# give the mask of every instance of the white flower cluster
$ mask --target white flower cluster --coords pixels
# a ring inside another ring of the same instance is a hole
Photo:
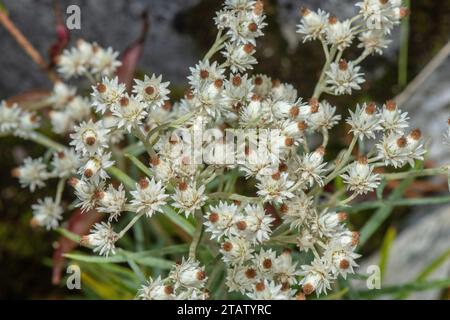
[[[345,206],[356,197],[377,189],[383,177],[376,167],[391,166],[398,168],[422,159],[425,153],[420,129],[408,131],[408,114],[400,110],[393,101],[388,101],[379,109],[375,103],[358,104],[346,121],[354,138],[348,148],[332,160],[326,153],[331,131],[342,120],[335,107],[321,97],[322,93],[340,95],[359,90],[364,80],[358,64],[372,53],[381,53],[389,42],[385,38],[406,13],[399,1],[368,0],[357,4],[360,11],[353,19],[341,21],[321,10],[314,12],[304,8],[298,30],[306,41],[317,40],[322,42],[327,60],[313,96],[304,100],[291,84],[283,83],[266,75],[248,73],[257,62],[254,56],[257,38],[263,35],[262,29],[266,25],[262,2],[250,0],[225,0],[215,19],[218,35],[210,51],[189,71],[189,89],[180,101],[169,103],[169,83],[154,74],[135,81],[130,93],[114,74],[119,64],[113,51],[80,40],[75,48],[65,51],[59,60],[59,71],[66,78],[84,76],[92,81],[92,94],[88,99],[77,94],[77,90],[62,82],[55,83],[52,94],[44,103],[52,108],[48,114],[54,133],[70,137],[69,149],[38,133],[38,112],[27,112],[16,104],[0,103],[0,132],[30,139],[53,150],[53,158],[25,159],[24,164],[13,172],[23,186],[34,192],[52,178],[59,179],[56,198],[47,197],[33,205],[34,223],[52,230],[60,224],[64,210],[61,201],[66,179],[73,188],[77,205],[84,213],[94,210],[106,214],[107,220],[94,225],[89,234],[82,237],[81,243],[100,255],[106,256],[118,253],[117,243],[139,218],[150,219],[156,214],[170,214],[179,226],[197,221],[188,257],[173,267],[167,278],[157,277],[141,287],[138,296],[143,299],[208,299],[206,270],[196,253],[204,229],[213,253],[225,269],[227,288],[253,299],[301,299],[314,292],[318,295],[326,293],[339,276],[346,278],[356,268],[358,233],[350,231],[345,224]],[[136,155],[148,154],[149,164],[134,158],[133,162],[146,176],[135,181],[126,174],[125,152]],[[340,176],[351,195],[343,200],[323,187]],[[341,54],[358,38],[364,51],[359,59],[346,62]],[[366,140],[378,140],[369,152],[360,147],[358,158],[352,153],[358,142],[365,147]],[[130,212],[132,217],[126,226],[118,229],[124,212]],[[245,194],[236,194],[240,183],[250,186]],[[210,140],[198,132],[206,129],[215,133]],[[322,140],[319,146],[310,143],[313,136]],[[238,132],[247,132],[244,141],[240,144]],[[221,50],[224,58],[222,63],[214,58]],[[270,136],[270,143],[263,143],[263,132]],[[280,243],[291,250],[277,250]]]
[[[77,43],[77,47],[72,48],[69,50],[64,50],[63,54],[59,57],[57,62],[59,73],[67,79],[74,77],[89,75],[93,77],[100,76],[112,76],[116,70],[121,64],[121,62],[117,60],[118,52],[116,52],[111,48],[104,49],[95,43],[90,43],[80,39]]]
[[[143,300],[204,300],[208,299],[209,295],[208,291],[204,288],[208,279],[205,272],[205,267],[201,267],[199,262],[191,259],[184,259],[184,256],[181,263],[174,266],[171,270],[167,278],[163,279],[159,276],[155,279],[150,278],[147,284],[142,286],[138,293],[138,297]]]
[[[374,54],[382,54],[392,40],[387,39],[393,28],[409,13],[407,8],[402,7],[402,0],[365,0],[355,4],[360,10],[358,14],[351,18],[341,21],[336,17],[319,9],[316,13],[306,8],[302,9],[302,19],[296,31],[303,36],[304,42],[315,40],[321,41],[327,56],[327,64],[323,71],[325,76],[321,81],[321,91],[336,95],[351,94],[353,90],[361,90],[361,84],[365,82],[359,64],[368,56]],[[341,59],[343,51],[350,47],[356,37],[359,41],[358,48],[364,49],[360,57],[352,62]]]

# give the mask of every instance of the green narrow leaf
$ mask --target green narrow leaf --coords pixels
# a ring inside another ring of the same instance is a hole
[[[195,232],[195,228],[190,222],[180,215],[173,209],[170,206],[166,205],[161,207],[165,216],[175,224],[185,231],[185,232],[191,236],[193,236],[194,232]]]
[[[387,265],[389,257],[390,250],[394,241],[396,236],[396,232],[395,228],[391,227],[390,226],[384,237],[380,253],[380,259],[379,264],[381,275],[381,279],[383,279]]]
[[[383,178],[380,184],[376,190],[376,195],[378,200],[381,200],[383,197],[383,192],[387,184],[387,183],[386,179]]]
[[[109,257],[93,256],[88,255],[73,253],[68,253],[63,256],[76,261],[79,261],[91,263],[119,263],[126,262],[126,259],[121,255],[107,256]]]
[[[448,186],[450,192],[450,169],[448,172]]]
[[[349,290],[349,288],[345,288],[337,292],[329,294],[325,296],[319,298],[318,300],[339,300],[344,296],[346,295]]]
[[[125,153],[124,156],[132,161],[134,165],[146,175],[146,176],[150,177],[154,176],[153,175],[149,168],[133,155],[128,153]]]
[[[161,269],[171,269],[175,264],[175,262],[168,260],[163,259],[149,256],[150,257],[145,257],[137,259],[136,260],[137,263],[143,265]]]
[[[65,237],[74,242],[79,243],[81,237],[78,235],[64,228],[57,228],[56,231]]]

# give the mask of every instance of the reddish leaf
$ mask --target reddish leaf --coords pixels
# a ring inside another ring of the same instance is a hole
[[[99,221],[103,218],[103,215],[95,211],[91,211],[86,213],[82,213],[81,210],[77,209],[70,218],[68,222],[67,230],[71,231],[71,232],[81,236],[87,234],[93,224]],[[64,259],[63,255],[69,252],[75,248],[79,244],[63,236],[61,236],[58,241],[53,255],[53,260],[52,283],[55,285],[60,284],[62,268],[64,263]]]
[[[49,67],[48,65],[49,71],[55,67],[57,60],[57,58],[62,52],[69,42],[70,38],[70,33],[64,24],[62,17],[61,12],[60,4],[58,0],[55,0],[54,4],[54,8],[56,21],[56,34],[57,38],[54,42],[49,49]]]
[[[10,104],[16,103],[20,105],[24,108],[25,108],[26,110],[27,106],[32,105],[37,102],[41,101],[47,98],[52,93],[48,90],[44,89],[34,89],[19,94],[11,97],[7,99],[7,103]]]
[[[149,29],[148,15],[147,12],[143,12],[141,16],[142,28],[141,33],[138,39],[133,43],[127,47],[121,55],[121,59],[122,65],[118,69],[116,73],[119,79],[119,82],[125,83],[129,93],[131,91],[132,83],[137,66],[139,60],[142,55],[144,48],[145,39]]]

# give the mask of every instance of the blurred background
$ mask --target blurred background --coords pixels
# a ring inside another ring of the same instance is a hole
[[[140,36],[142,27],[141,17],[144,12],[148,13],[149,30],[145,36],[144,51],[138,65],[138,72],[162,74],[164,79],[170,81],[174,99],[185,91],[189,65],[193,66],[213,42],[216,33],[212,18],[221,5],[220,0],[98,0],[94,1],[80,0],[2,0],[10,18],[42,55],[46,56],[56,37],[57,7],[64,20],[66,7],[74,3],[81,8],[81,29],[70,31],[70,47],[79,38],[96,42],[105,47],[110,46],[121,53]],[[328,98],[341,112],[361,101],[374,101],[382,103],[399,95],[402,109],[409,112],[414,126],[421,128],[430,141],[431,152],[425,166],[450,163],[450,151],[441,144],[450,111],[450,52],[448,43],[450,39],[450,1],[413,0],[409,3],[412,14],[393,35],[393,42],[384,55],[369,58],[362,66],[368,78],[364,88],[351,97]],[[53,244],[57,239],[57,235],[30,228],[31,204],[47,192],[38,189],[31,197],[27,190],[22,190],[9,172],[27,156],[37,157],[44,152],[44,148],[13,138],[0,138],[0,164],[1,168],[0,191],[0,298],[63,298],[69,295],[66,289],[51,284]],[[382,247],[389,244],[391,253],[387,261],[383,284],[392,285],[411,281],[427,266],[450,249],[450,207],[444,203],[411,207],[397,207],[381,219],[380,226],[361,249],[364,254],[361,268],[379,261]],[[264,0],[269,25],[258,44],[256,73],[265,73],[295,86],[303,97],[310,96],[323,63],[322,50],[319,43],[302,44],[295,32],[301,6],[324,9],[342,18],[350,17],[356,11],[353,0]],[[2,26],[0,26],[0,100],[31,90],[51,88],[51,84]],[[407,188],[405,196],[418,198],[448,194],[447,178],[417,180]],[[414,293],[408,298],[450,298],[450,290],[434,289]],[[450,265],[448,259],[438,265],[428,277],[439,279],[450,276]],[[357,231],[376,213],[369,211],[351,217],[351,222]],[[343,126],[336,131],[336,151],[346,143],[346,130]],[[347,54],[348,59],[355,58],[359,50],[352,48]],[[417,88],[410,84],[418,76],[422,81]],[[387,185],[386,193],[398,186]],[[70,199],[69,190],[65,196]]]

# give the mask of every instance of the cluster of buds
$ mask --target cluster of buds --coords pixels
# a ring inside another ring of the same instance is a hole
[[[332,130],[342,118],[333,105],[321,98],[322,92],[334,95],[347,94],[360,89],[364,80],[359,64],[369,55],[382,52],[390,41],[385,38],[406,13],[399,1],[366,0],[357,4],[360,11],[353,19],[341,21],[321,10],[314,12],[304,8],[298,31],[304,36],[304,41],[319,40],[323,45],[327,62],[312,97],[302,98],[293,86],[265,75],[248,73],[257,62],[254,56],[257,38],[263,35],[262,29],[266,25],[262,2],[250,0],[226,0],[215,18],[218,35],[211,49],[197,65],[190,69],[189,88],[181,101],[169,102],[169,84],[154,74],[135,81],[130,93],[113,73],[119,64],[113,51],[82,41],[74,49],[64,52],[59,61],[59,71],[66,78],[83,75],[92,81],[92,94],[87,98],[77,94],[77,90],[62,82],[57,82],[48,101],[52,109],[48,114],[55,134],[70,134],[70,147],[65,147],[37,133],[38,115],[4,102],[0,105],[0,133],[17,135],[40,143],[55,151],[53,158],[25,159],[24,164],[13,171],[23,187],[29,187],[30,191],[44,187],[49,178],[60,180],[55,198],[47,197],[33,206],[34,224],[53,229],[64,219],[61,197],[66,179],[73,188],[77,206],[87,215],[92,209],[105,214],[105,221],[95,224],[80,242],[102,256],[118,254],[118,242],[138,219],[151,219],[158,214],[174,213],[178,224],[196,222],[196,229],[189,250],[189,258],[174,266],[166,278],[152,278],[137,292],[141,299],[205,299],[209,296],[206,286],[207,277],[196,253],[204,228],[210,240],[211,249],[226,271],[226,285],[231,292],[237,292],[253,299],[303,299],[311,293],[326,294],[336,279],[354,273],[359,255],[355,252],[360,235],[347,228],[345,208],[355,198],[377,189],[383,176],[376,168],[383,166],[402,167],[422,159],[425,153],[420,129],[409,130],[407,113],[401,111],[393,101],[388,101],[380,109],[374,102],[357,105],[346,120],[353,138],[349,147],[332,160],[326,152]],[[150,163],[133,162],[146,176],[135,181],[124,173],[124,146],[136,155],[147,153]],[[350,194],[345,200],[323,187],[340,176]],[[364,51],[359,59],[344,61],[343,52],[358,38]],[[134,216],[122,230],[117,231],[123,212],[129,212]],[[251,185],[249,193],[237,194],[237,179]],[[256,132],[260,135],[253,139],[250,133],[236,146],[236,132]],[[197,132],[206,130],[214,132],[207,140]],[[270,143],[263,143],[261,132],[270,133]],[[370,140],[376,140],[370,152],[363,149]],[[223,49],[224,62],[212,60]],[[125,137],[137,139],[137,143],[126,145]],[[352,156],[359,141],[359,157]],[[198,157],[198,151],[205,151],[208,157]],[[280,244],[290,249],[277,250]]]

